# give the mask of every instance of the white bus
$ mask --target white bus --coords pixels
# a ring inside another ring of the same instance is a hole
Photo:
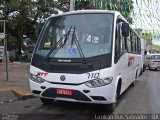
[[[113,112],[116,103],[118,98],[130,85],[134,87],[136,78],[140,74],[142,66],[142,61],[140,39],[136,33],[122,16],[119,12],[114,11],[102,10],[84,10],[80,11],[77,11],[56,15],[49,17],[44,26],[41,32],[36,45],[33,55],[32,61],[30,67],[30,73],[29,77],[30,87],[33,94],[40,97],[42,103],[49,104],[56,100],[91,103],[104,104],[109,112]]]

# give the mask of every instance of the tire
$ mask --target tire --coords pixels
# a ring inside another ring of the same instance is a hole
[[[135,79],[131,84],[130,86],[133,87],[135,86]]]
[[[139,75],[142,75],[143,74],[143,70],[142,68]]]
[[[145,64],[143,67],[143,72],[145,72],[146,68]]]
[[[107,110],[108,113],[113,113],[115,109],[116,103],[112,103],[107,105],[106,104]]]
[[[151,70],[151,68],[152,67],[148,66],[149,70]]]
[[[40,98],[41,102],[45,105],[48,105],[52,104],[54,100],[45,98]]]
[[[137,77],[137,71],[136,73],[135,80],[132,82],[130,86],[133,87],[135,86]]]

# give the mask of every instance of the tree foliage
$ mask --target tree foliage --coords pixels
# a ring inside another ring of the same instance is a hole
[[[16,37],[18,45],[20,48],[22,45],[22,36],[24,35],[28,35],[26,36],[34,38],[35,32],[38,27],[39,27],[40,23],[43,23],[45,19],[49,16],[53,14],[58,14],[58,9],[61,10],[66,11],[68,10],[64,7],[62,7],[60,2],[53,0],[13,0],[1,0],[0,3],[1,9],[2,9],[0,13],[1,19],[7,20],[6,21],[6,29],[7,35],[13,36]]]
[[[90,9],[104,9],[118,11],[131,23],[132,23],[132,19],[131,14],[133,11],[133,2],[134,4],[133,0],[75,0],[75,10]],[[70,6],[69,5],[69,0],[59,0],[59,2],[60,2],[64,5]],[[68,7],[67,11],[69,9]]]
[[[118,11],[127,19],[129,23],[132,23],[132,20],[131,13],[135,11],[133,11],[134,6],[133,8],[133,2],[134,4],[133,0],[110,0],[107,4],[106,2],[107,6],[107,9],[110,10],[114,10]]]

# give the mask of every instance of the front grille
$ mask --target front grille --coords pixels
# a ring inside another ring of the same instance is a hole
[[[82,101],[91,101],[91,99],[89,98],[81,92],[77,90],[72,90],[72,96],[62,95],[56,93],[56,88],[50,88],[46,90],[42,93],[42,96],[52,98],[60,97],[64,98],[68,98],[77,100]]]
[[[32,93],[35,94],[40,94],[41,92],[42,91],[33,90]]]
[[[155,62],[160,62],[160,61],[152,61]]]

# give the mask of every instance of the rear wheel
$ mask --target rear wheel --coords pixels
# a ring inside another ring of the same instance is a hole
[[[134,87],[136,82],[135,83],[135,79],[131,84],[131,87]]]
[[[134,80],[131,84],[130,86],[133,87],[135,86],[137,77],[137,73],[136,71],[136,75]]]
[[[151,68],[152,67],[148,66],[149,70],[151,70]]]
[[[54,100],[53,99],[41,98],[40,97],[41,102],[45,105],[49,105],[53,103]]]
[[[146,68],[145,64],[144,66],[143,64],[143,72],[145,72]]]
[[[143,73],[143,68],[140,70],[140,74],[138,75],[142,75]]]

